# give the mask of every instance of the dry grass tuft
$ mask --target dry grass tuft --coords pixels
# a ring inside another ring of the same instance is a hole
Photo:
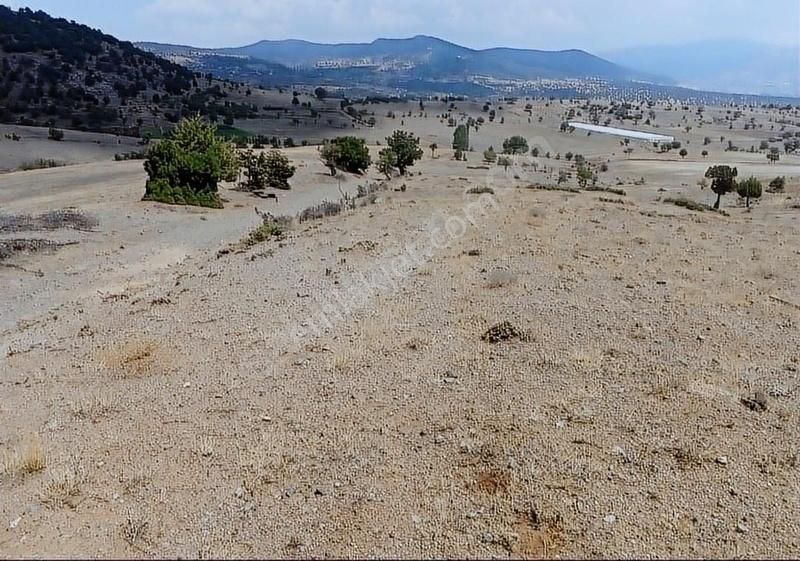
[[[159,345],[155,341],[145,340],[133,340],[121,345],[110,349],[104,352],[101,359],[102,366],[118,377],[140,377],[157,373],[161,364],[161,354]]]
[[[123,523],[121,530],[123,539],[132,547],[137,546],[146,536],[149,525],[149,520],[145,515],[136,514],[131,510],[129,510]]]
[[[42,446],[40,438],[38,434],[33,434],[25,440],[11,452],[4,455],[3,462],[4,473],[12,476],[18,474],[26,475],[35,473],[44,470],[47,464],[46,454]]]
[[[43,503],[53,508],[61,508],[65,507],[74,508],[77,506],[77,500],[80,495],[81,486],[86,480],[86,475],[80,467],[74,467],[57,471],[51,474],[49,479],[45,484],[40,498]]]
[[[76,419],[83,420],[87,420],[96,423],[102,419],[110,417],[111,414],[119,410],[114,399],[104,395],[96,395],[92,397],[84,399],[79,402],[73,404],[72,410],[72,414]]]
[[[488,276],[486,288],[493,289],[511,286],[516,283],[517,279],[515,274],[506,270],[495,270]]]

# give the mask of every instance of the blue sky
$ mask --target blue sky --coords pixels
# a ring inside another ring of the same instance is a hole
[[[670,44],[732,37],[776,44],[797,46],[800,41],[800,0],[773,0],[757,3],[752,0],[676,0],[649,2],[638,0],[505,0],[498,2],[483,0],[24,0],[3,2],[14,7],[27,6],[81,22],[127,40],[144,40],[186,44],[206,47],[239,46],[265,39],[297,38],[323,42],[368,41],[378,37],[404,37],[419,34],[433,35],[474,48],[497,46],[548,49],[582,48],[596,53],[635,45]]]

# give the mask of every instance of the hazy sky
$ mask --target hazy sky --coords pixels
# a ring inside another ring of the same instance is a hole
[[[322,42],[370,41],[378,37],[404,37],[420,34],[433,35],[473,48],[496,46],[547,49],[579,48],[599,52],[635,45],[666,44],[732,37],[793,46],[800,42],[800,0],[678,0],[656,1],[626,0],[384,0],[17,0],[3,3],[16,7],[27,6],[81,22],[127,40],[147,40],[207,47],[240,46],[264,39],[297,38]]]

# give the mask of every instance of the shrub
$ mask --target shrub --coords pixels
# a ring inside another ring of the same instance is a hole
[[[50,127],[48,133],[48,139],[56,141],[61,141],[64,137],[64,131],[53,127]]]
[[[480,186],[471,188],[466,191],[467,194],[494,194],[494,190],[487,186]]]
[[[67,164],[63,162],[52,159],[45,159],[42,158],[31,161],[24,162],[19,166],[18,170],[22,171],[26,171],[66,166]]]
[[[785,187],[786,181],[785,177],[780,176],[775,178],[769,183],[769,187],[768,192],[775,193],[780,193],[784,191]]]
[[[147,153],[145,167],[149,178],[146,184],[144,200],[160,201],[170,204],[183,204],[221,208],[222,204],[218,194],[218,183],[222,180],[234,180],[238,171],[238,162],[232,145],[216,135],[216,127],[203,121],[197,117],[182,120],[169,137],[151,146]]]
[[[389,180],[397,162],[397,154],[390,148],[385,148],[380,151],[377,166],[380,172],[384,174]]]
[[[335,175],[337,168],[350,173],[361,173],[367,170],[371,164],[371,159],[368,148],[364,139],[350,136],[336,138],[326,144],[322,151],[321,156],[323,162],[331,171],[331,175]]]
[[[503,152],[506,154],[524,154],[528,152],[528,144],[526,139],[520,136],[513,136],[503,141]]]
[[[488,163],[493,163],[497,161],[497,155],[492,147],[491,146],[488,150],[484,151],[483,156],[485,162]]]
[[[497,159],[497,163],[499,166],[503,166],[505,171],[513,164],[512,159],[506,156],[502,156]]]
[[[685,208],[692,211],[703,212],[709,209],[708,206],[689,199],[684,198],[667,198],[662,201],[666,204],[673,204]]]

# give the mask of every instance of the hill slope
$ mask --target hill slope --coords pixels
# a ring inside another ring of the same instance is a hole
[[[37,126],[53,126],[136,135],[143,129],[160,126],[177,121],[181,115],[196,112],[247,117],[254,109],[246,105],[220,101],[228,97],[225,84],[212,81],[210,76],[201,77],[188,69],[86,26],[52,17],[43,12],[24,9],[16,11],[0,5],[0,122]]]

